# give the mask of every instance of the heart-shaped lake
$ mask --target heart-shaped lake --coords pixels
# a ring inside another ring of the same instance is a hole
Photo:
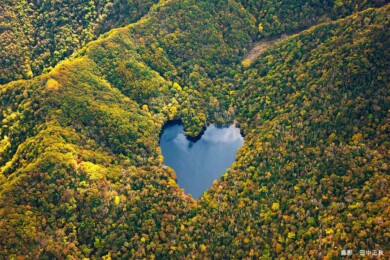
[[[210,188],[214,180],[218,180],[221,175],[225,173],[235,160],[237,150],[242,146],[244,141],[239,129],[234,125],[227,127],[218,127],[214,125],[210,125],[205,131],[203,135],[194,143],[186,137],[182,124],[172,124],[164,127],[160,141],[160,145],[164,159],[164,164],[174,169],[177,175],[177,183],[185,192],[190,194],[195,198],[199,198],[206,189]]]

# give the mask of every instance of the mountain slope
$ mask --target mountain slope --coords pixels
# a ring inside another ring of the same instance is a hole
[[[149,0],[145,1],[133,0],[101,0],[77,2],[67,0],[59,1],[45,0],[41,1],[25,0],[5,0],[0,8],[0,39],[0,84],[4,84],[14,80],[31,78],[49,70],[62,60],[69,57],[72,53],[109,30],[135,22],[159,5],[176,1],[167,1]],[[357,0],[349,1],[308,1],[304,3],[297,1],[243,1],[218,1],[212,2],[208,1],[192,2],[196,6],[203,6],[206,2],[207,8],[214,9],[216,15],[223,14],[223,6],[229,5],[229,12],[247,11],[243,19],[251,19],[256,21],[257,32],[253,35],[253,39],[276,36],[293,31],[301,30],[316,23],[347,16],[354,12],[363,10],[368,7],[379,7],[387,2],[382,0],[368,1]],[[228,19],[217,29],[227,33],[235,29]],[[185,13],[187,6],[192,1],[185,1],[181,6],[181,12]],[[236,31],[230,34],[231,37],[238,37],[242,35]],[[191,21],[195,21],[200,17],[189,17]]]
[[[202,220],[208,219],[205,229],[217,235],[207,243],[213,253],[225,257],[232,254],[239,257],[254,254],[255,258],[262,256],[294,258],[305,255],[313,258],[326,256],[330,258],[339,256],[342,249],[353,249],[355,254],[368,248],[388,249],[389,235],[388,230],[389,217],[388,176],[389,148],[389,99],[387,75],[389,66],[388,8],[380,11],[368,10],[338,22],[318,26],[281,42],[261,55],[253,67],[245,72],[239,83],[243,89],[237,92],[237,104],[239,108],[239,120],[245,133],[245,144],[238,157],[236,163],[219,184],[215,185],[203,201]],[[235,247],[226,247],[231,244],[237,245],[241,252]],[[201,224],[196,221],[188,226]]]
[[[158,2],[157,0],[141,1],[123,1],[119,0],[109,1],[105,0],[87,1],[59,1],[45,0],[41,1],[23,0],[14,1],[4,0],[0,9],[0,31],[0,84],[4,84],[13,80],[32,78],[53,67],[60,61],[68,57],[75,51],[101,34],[113,28],[123,26],[136,21],[148,12],[151,7]]]
[[[388,80],[389,56],[388,21],[389,7],[369,9],[341,20],[316,26],[279,42],[260,55],[255,63],[247,69],[241,66],[245,46],[249,46],[256,36],[257,20],[241,4],[203,1],[171,1],[156,5],[148,16],[131,25],[111,31],[82,49],[71,59],[61,63],[49,73],[27,81],[17,81],[1,86],[0,177],[0,254],[4,258],[18,256],[49,258],[81,257],[164,258],[210,258],[337,257],[342,249],[353,249],[355,254],[361,249],[389,249],[388,147],[389,115]],[[158,142],[160,129],[166,120],[182,118],[188,134],[197,135],[206,121],[223,122],[238,120],[245,135],[245,143],[231,169],[197,202],[187,195],[176,185],[174,172],[163,165]]]

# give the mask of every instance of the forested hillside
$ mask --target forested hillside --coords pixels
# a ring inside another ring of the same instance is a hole
[[[72,1],[8,1],[0,12],[6,19],[0,21],[1,64],[0,83],[23,78],[32,79],[13,81],[0,87],[0,258],[85,258],[173,258],[220,259],[235,258],[258,259],[338,258],[342,249],[352,249],[357,257],[359,250],[381,249],[388,255],[390,233],[389,172],[389,6],[382,1],[182,1],[95,1],[76,4]],[[181,118],[188,136],[197,136],[207,122],[239,122],[246,139],[232,167],[199,200],[195,200],[178,187],[174,171],[164,165],[158,142],[161,129],[166,121]],[[283,34],[291,35],[270,46],[251,64],[241,64],[254,42],[272,39]],[[55,67],[47,73],[41,74],[49,66]]]
[[[113,0],[80,1],[64,0],[59,1],[47,0],[38,1],[32,0],[3,0],[0,9],[0,65],[0,84],[19,79],[27,79],[45,72],[62,60],[70,56],[73,52],[92,40],[97,38],[100,34],[116,27],[120,27],[136,21],[148,12],[149,8],[159,1],[155,0],[148,0],[144,1],[134,0],[125,1],[121,0]]]
[[[300,1],[292,0],[278,1],[274,0],[268,1],[246,0],[241,0],[242,5],[256,18],[258,24],[259,34],[259,38],[282,35],[284,33],[295,32],[299,30],[305,29],[312,25],[337,19],[349,15],[354,12],[363,10],[369,7],[379,7],[385,4],[387,2],[383,0],[364,1],[360,0],[349,1],[337,0],[319,0]]]
[[[121,27],[136,21],[146,14],[158,1],[162,4],[172,2],[165,0],[148,0],[144,1],[136,0],[110,0],[76,1],[64,0],[60,1],[48,0],[37,1],[29,0],[4,0],[0,8],[0,72],[0,84],[4,84],[13,80],[22,79],[28,79],[50,70],[60,61],[67,57],[90,41],[95,39],[101,34],[117,27]],[[224,5],[229,5],[229,12],[247,12],[241,18],[255,20],[257,31],[252,36],[253,40],[276,36],[293,31],[297,31],[318,23],[342,17],[371,6],[378,7],[384,4],[385,0],[364,1],[360,0],[348,1],[290,1],[252,1],[239,0],[227,2],[219,1],[212,3],[206,2],[207,8],[215,9],[214,13],[207,9],[202,9],[212,15],[218,13],[222,16],[224,11],[220,7]],[[202,18],[190,13],[186,13],[191,1],[184,1],[181,5],[181,11],[189,20],[184,22],[198,21]],[[230,20],[229,18],[214,25],[222,26],[218,30],[223,32],[238,29],[230,25]],[[192,4],[198,7],[205,7],[205,4],[201,2]],[[242,33],[235,32],[232,37],[240,37]],[[199,29],[204,26],[189,25]],[[178,17],[170,17],[176,21]],[[207,37],[201,39],[208,41]]]

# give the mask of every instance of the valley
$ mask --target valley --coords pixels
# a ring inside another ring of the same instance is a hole
[[[167,259],[233,259],[338,259],[343,250],[352,250],[354,258],[362,250],[381,250],[387,257],[389,250],[389,94],[389,4],[384,1],[252,1],[145,1],[96,1],[77,6],[72,1],[5,1],[7,9],[1,7],[0,38],[0,162],[0,258],[81,259]],[[193,197],[181,188],[177,171],[166,165],[160,139],[165,123],[176,120],[182,121],[182,128],[176,129],[181,136],[198,137],[207,125],[230,125],[237,121],[245,140],[218,180],[201,195]],[[280,41],[271,40],[291,33],[295,34]]]

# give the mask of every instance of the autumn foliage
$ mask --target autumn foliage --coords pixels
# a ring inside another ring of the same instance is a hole
[[[389,250],[389,98],[388,92],[389,44],[389,6],[380,1],[305,1],[302,9],[293,1],[172,1],[91,1],[75,7],[72,1],[56,1],[57,8],[48,4],[52,1],[5,1],[12,8],[0,9],[12,23],[21,24],[27,17],[16,14],[20,2],[24,10],[47,22],[42,33],[53,33],[50,37],[33,33],[38,24],[19,27],[0,25],[0,43],[7,46],[10,56],[1,56],[0,91],[0,258],[80,259],[84,258],[219,259],[239,258],[252,259],[338,258],[342,249],[365,250]],[[236,162],[199,200],[194,200],[177,185],[175,172],[164,165],[158,142],[161,128],[167,121],[181,119],[187,134],[196,137],[207,122],[227,123],[237,121],[245,137],[245,144],[238,152]],[[246,62],[245,57],[258,40],[270,40],[283,34],[288,36],[268,47],[253,63]],[[76,24],[54,14],[60,10],[72,13],[69,19],[82,23]],[[9,43],[19,38],[18,45]],[[32,34],[38,41],[26,36]],[[55,39],[61,35],[68,39]]]

